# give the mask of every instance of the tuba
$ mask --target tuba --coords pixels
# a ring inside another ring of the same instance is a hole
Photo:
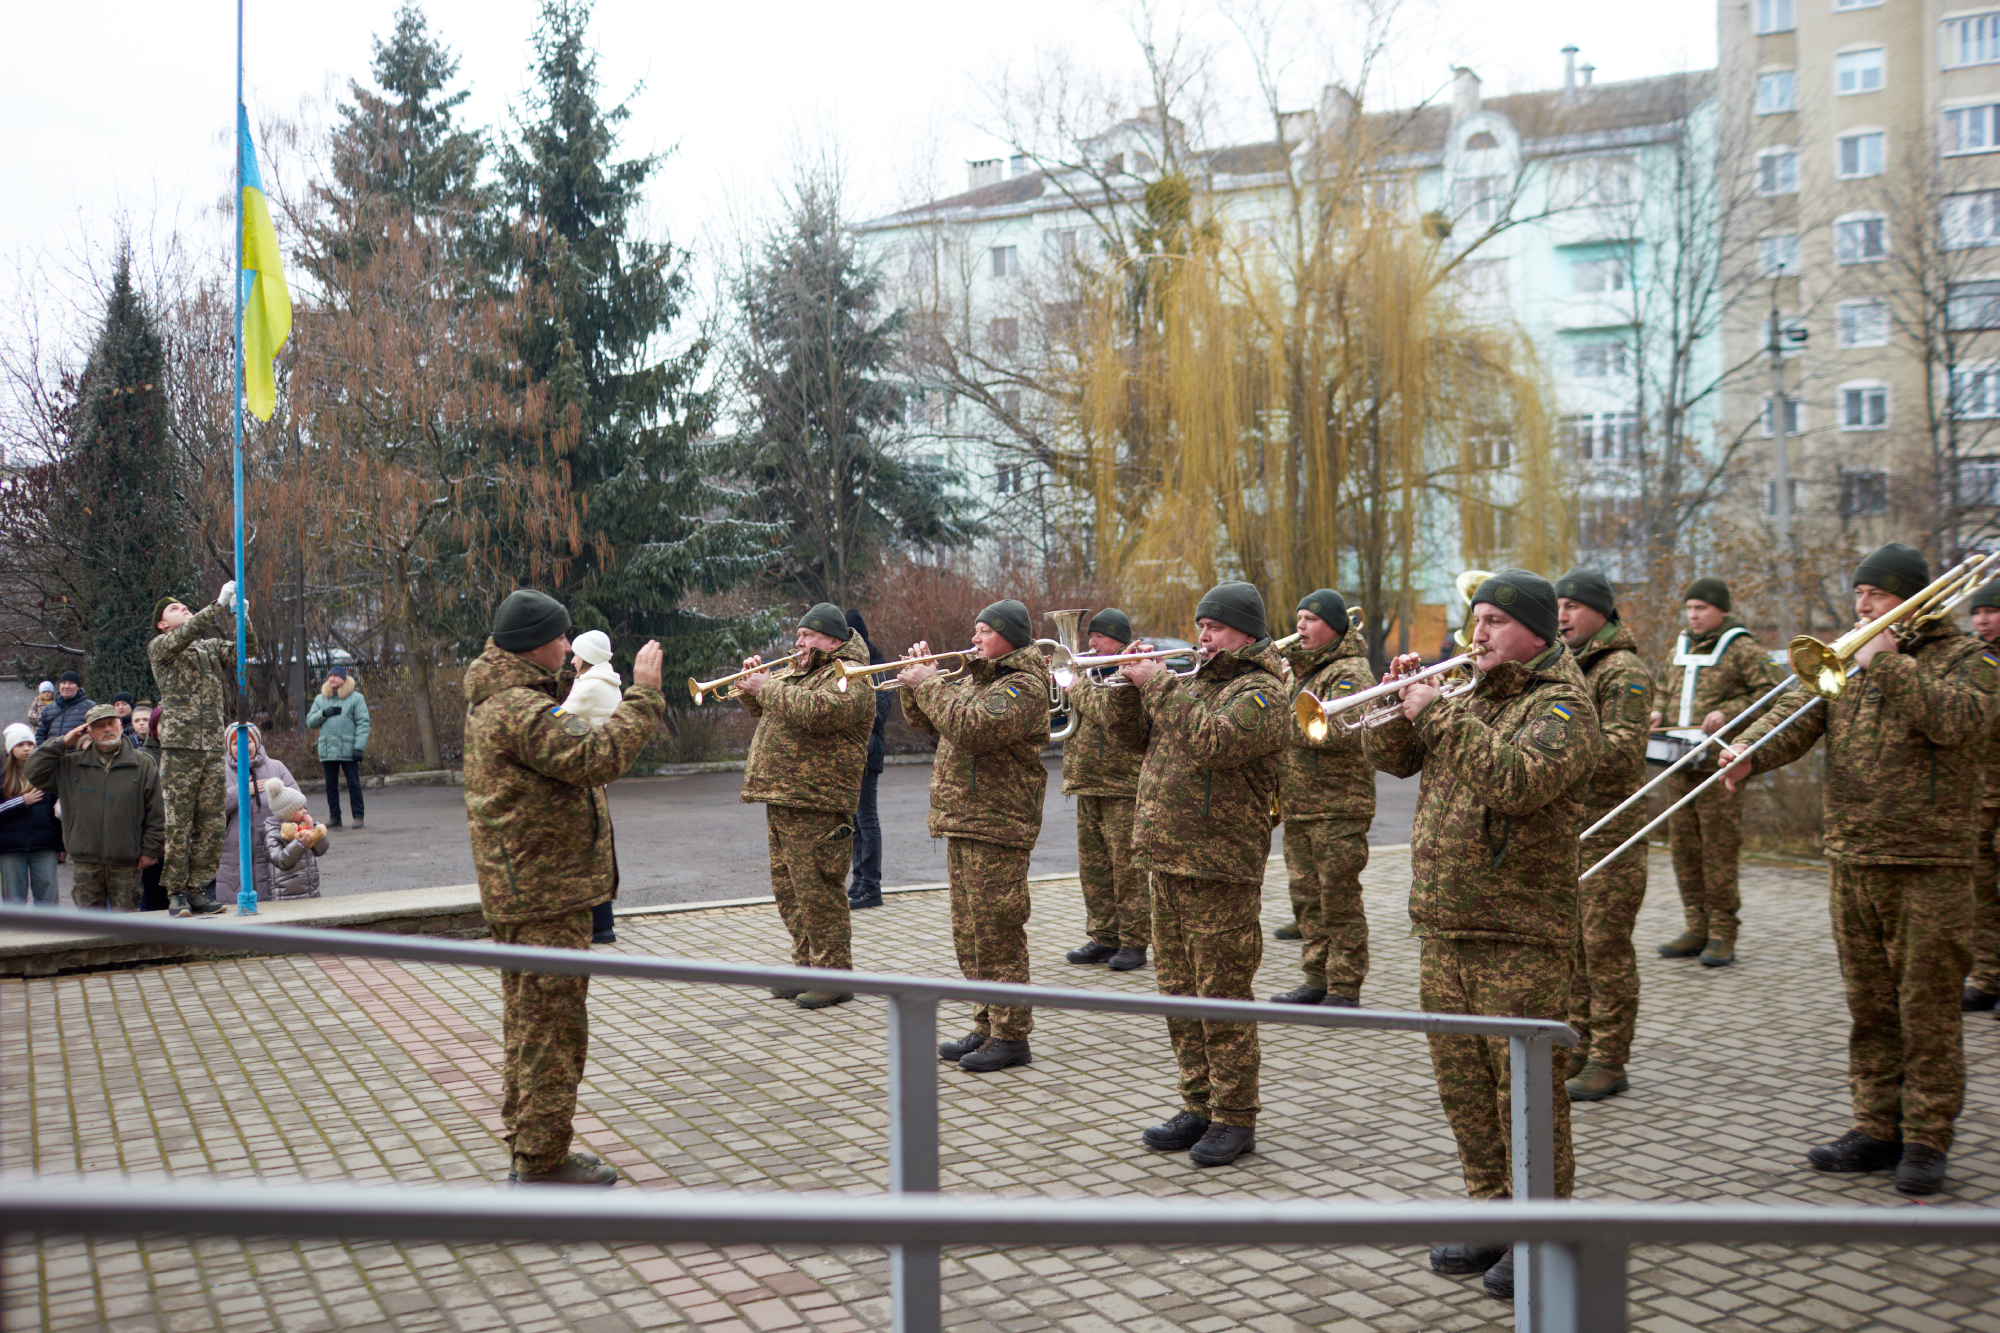
[[[1068,703],[1067,692],[1076,679],[1076,673],[1069,666],[1070,660],[1080,655],[1080,622],[1085,608],[1070,608],[1046,613],[1056,626],[1056,639],[1036,639],[1035,644],[1043,649],[1049,663],[1048,682],[1049,717],[1065,714],[1067,719],[1060,728],[1052,729],[1050,739],[1059,742],[1074,733],[1080,719]]]

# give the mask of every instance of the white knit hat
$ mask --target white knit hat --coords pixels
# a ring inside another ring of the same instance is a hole
[[[576,636],[571,642],[571,649],[574,654],[595,666],[609,661],[612,655],[611,641],[603,631],[591,630]]]
[[[54,694],[56,690],[55,684],[51,681],[45,680],[38,685],[38,693],[45,693]]]
[[[274,777],[266,780],[264,786],[267,801],[273,814],[282,821],[307,810],[307,798],[298,790],[286,787],[281,779]]]
[[[10,752],[17,746],[23,743],[33,744],[34,740],[34,730],[26,724],[16,722],[5,727],[4,737],[5,749]]]

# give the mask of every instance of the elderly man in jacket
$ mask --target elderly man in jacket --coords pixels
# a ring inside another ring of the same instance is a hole
[[[82,724],[41,744],[30,756],[24,770],[29,784],[54,794],[61,806],[64,842],[73,866],[72,898],[76,906],[123,912],[140,911],[142,872],[161,858],[165,839],[165,813],[158,773],[151,757],[131,745],[112,704],[95,705]]]
[[[665,711],[659,644],[650,641],[639,650],[623,701],[602,727],[564,711],[570,620],[564,606],[538,591],[516,590],[497,609],[487,647],[465,673],[465,795],[471,844],[484,915],[496,943],[587,950],[592,940],[592,907],[616,895],[618,874],[606,785],[626,773],[655,734]],[[588,1044],[587,976],[502,972],[504,1065],[502,1116],[514,1163],[510,1178],[524,1185],[610,1185],[617,1172],[589,1153],[571,1153],[575,1104]]]
[[[1249,583],[1230,581],[1209,590],[1195,607],[1201,662],[1191,682],[1150,659],[1119,668],[1136,688],[1152,731],[1138,785],[1134,858],[1151,876],[1156,985],[1161,994],[1249,1001],[1262,950],[1261,893],[1272,833],[1270,814],[1287,733],[1283,660],[1270,643],[1261,593]],[[1142,1143],[1158,1151],[1187,1151],[1196,1166],[1225,1166],[1255,1147],[1261,1051],[1256,1025],[1234,1021],[1175,1018],[1167,1021],[1180,1077],[1181,1113],[1142,1132]]]
[[[1066,954],[1067,962],[1079,965],[1106,963],[1110,970],[1129,971],[1144,965],[1150,945],[1151,899],[1146,873],[1132,864],[1133,827],[1138,780],[1151,730],[1136,691],[1119,682],[1108,687],[1093,679],[1079,679],[1066,695],[1077,725],[1063,745],[1062,794],[1076,798],[1079,874],[1089,940]],[[1124,651],[1134,637],[1127,615],[1115,607],[1094,614],[1087,626],[1087,647],[1091,654],[1112,655]]]
[[[367,701],[358,688],[358,678],[345,666],[333,666],[308,711],[304,726],[318,732],[317,749],[322,768],[329,813],[328,827],[335,829],[343,828],[340,794],[341,779],[345,777],[355,830],[364,828],[365,800],[360,783],[360,766],[369,742],[371,725]]]
[[[932,664],[917,664],[901,670],[906,717],[915,729],[939,737],[931,784],[930,833],[946,839],[954,941],[962,972],[967,979],[1027,984],[1030,974],[1025,928],[1030,912],[1027,869],[1040,830],[1047,775],[1041,756],[1050,734],[1047,658],[1034,642],[1025,605],[1005,599],[986,608],[976,619],[966,672],[949,678]],[[938,1054],[972,1073],[987,1073],[1030,1063],[1031,1008],[981,1005],[974,1007],[972,1031],[959,1040],[940,1043]],[[929,656],[927,642],[911,646],[909,657]]]
[[[807,611],[796,629],[792,674],[781,677],[764,670],[738,681],[738,702],[758,720],[747,754],[742,802],[766,804],[767,836],[774,899],[792,940],[794,966],[851,971],[851,924],[846,887],[857,806],[875,717],[875,691],[845,688],[837,663],[867,664],[868,650],[861,634],[849,630],[840,608],[821,602]],[[772,995],[811,1010],[849,1001],[853,993],[826,986],[810,990],[774,987]],[[763,666],[760,656],[746,659],[745,667]]]
[[[167,814],[167,842],[160,890],[168,895],[170,916],[213,915],[224,910],[212,895],[220,864],[225,826],[223,746],[230,701],[235,689],[233,643],[211,636],[237,608],[234,582],[224,584],[214,603],[194,612],[179,598],[162,597],[153,610],[156,633],[147,649],[161,704],[159,777]],[[245,618],[246,651],[253,657],[260,651],[253,625]]]
[[[1402,715],[1366,733],[1375,766],[1398,777],[1423,774],[1411,847],[1410,915],[1420,942],[1420,997],[1424,1011],[1562,1021],[1566,1016],[1576,930],[1580,818],[1602,746],[1588,686],[1560,636],[1556,590],[1541,576],[1515,568],[1490,575],[1472,595],[1473,646],[1481,676],[1471,693],[1446,699],[1430,681],[1411,682],[1400,693]],[[1475,1200],[1511,1197],[1511,1076],[1508,1039],[1441,1033],[1428,1037],[1440,1100],[1455,1137],[1468,1193]],[[1490,1295],[1513,1297],[1513,1252],[1505,1245],[1449,1244],[1431,1250],[1432,1269],[1449,1275],[1483,1274]],[[1554,1189],[1559,1198],[1571,1195],[1575,1168],[1564,1068],[1554,1061]],[[1389,681],[1419,668],[1421,658],[1409,653],[1390,663]]]

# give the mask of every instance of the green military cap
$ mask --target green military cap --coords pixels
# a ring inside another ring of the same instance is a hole
[[[85,720],[86,725],[105,720],[118,720],[115,704],[104,703],[95,705],[87,712]]]
[[[1106,635],[1122,645],[1128,645],[1133,641],[1134,635],[1128,616],[1118,608],[1106,608],[1093,615],[1086,628],[1086,632]]]
[[[1295,610],[1308,611],[1338,631],[1345,631],[1349,626],[1348,608],[1343,596],[1336,590],[1322,588],[1308,594],[1299,601]]]
[[[824,602],[813,605],[801,618],[799,627],[845,642],[851,633],[846,618],[839,608],[830,603]]]
[[[168,595],[160,598],[156,603],[153,612],[151,624],[157,628],[163,618],[165,610],[170,606],[177,603],[185,604],[186,599],[178,595]]]
[[[1556,582],[1556,596],[1580,603],[1596,611],[1608,620],[1618,620],[1614,585],[1602,571],[1592,567],[1577,566],[1566,573]]]
[[[1003,637],[1015,649],[1023,648],[1033,641],[1029,613],[1023,602],[1012,599],[1004,599],[988,606],[977,615],[975,623],[983,623]]]
[[[1472,599],[1474,605],[1485,603],[1496,606],[1546,643],[1553,644],[1558,640],[1558,611],[1555,589],[1543,576],[1519,569],[1508,569],[1491,575],[1479,585]]]
[[[1866,583],[1894,596],[1907,597],[1926,586],[1930,581],[1927,562],[1921,553],[1912,547],[1902,543],[1891,542],[1881,546],[1864,558],[1856,568],[1853,580],[1855,587]]]
[[[1214,620],[1259,640],[1269,637],[1265,607],[1261,594],[1251,583],[1240,581],[1226,581],[1209,590],[1197,604],[1196,618]]]
[[[495,644],[504,650],[519,653],[531,652],[567,634],[571,626],[569,614],[562,604],[545,594],[527,589],[518,589],[508,595],[496,611],[492,624],[491,635]]]
[[[1682,601],[1699,600],[1726,613],[1731,609],[1730,591],[1725,581],[1715,576],[1701,576],[1692,581],[1683,592]]]

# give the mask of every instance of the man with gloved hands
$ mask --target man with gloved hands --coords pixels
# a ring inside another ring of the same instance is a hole
[[[152,614],[157,635],[147,649],[161,700],[159,782],[165,801],[166,837],[162,890],[168,894],[170,916],[213,915],[224,909],[212,896],[224,838],[224,754],[235,663],[234,641],[211,636],[236,609],[236,584],[225,582],[214,603],[192,612],[181,598],[161,597]],[[253,628],[245,619],[247,653],[259,652]]]

